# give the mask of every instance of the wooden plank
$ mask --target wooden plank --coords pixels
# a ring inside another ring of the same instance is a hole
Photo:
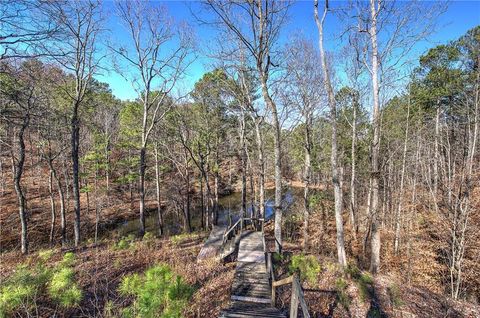
[[[272,282],[272,287],[277,287],[283,285],[292,283],[294,276],[289,276],[289,277],[276,281]]]
[[[244,231],[240,239],[236,270],[232,287],[232,292],[231,299],[235,302],[232,306],[223,312],[223,317],[270,317],[274,318],[285,317],[280,311],[271,305],[272,301],[270,283],[270,270],[267,266],[267,261],[265,255],[265,250],[264,237],[262,232],[248,231]]]
[[[230,298],[233,300],[249,302],[258,303],[270,304],[270,299],[268,298],[250,297],[248,296],[242,296],[234,295]]]
[[[302,309],[303,317],[306,318],[310,318],[307,305],[305,301],[303,290],[297,276],[294,280],[293,282],[295,286],[294,290],[298,300]],[[297,306],[298,308],[298,303]]]
[[[226,226],[224,225],[220,225],[218,226],[214,226],[207,240],[199,253],[197,257],[197,261],[199,261],[216,256],[219,253],[222,246],[223,238],[223,233],[225,232]]]

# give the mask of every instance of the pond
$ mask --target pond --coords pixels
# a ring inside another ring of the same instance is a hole
[[[219,215],[224,215],[226,220],[229,213],[234,221],[239,217],[241,209],[241,192],[234,192],[234,193],[224,196],[219,199]],[[291,209],[288,207],[293,207],[295,202],[303,202],[303,188],[293,187],[288,187],[283,192],[282,204],[287,214]],[[124,222],[118,225],[114,231],[120,237],[138,233],[139,226],[139,220],[136,218]],[[182,232],[182,226],[171,212],[164,221],[166,225],[165,232],[166,235],[175,235]],[[266,218],[268,219],[274,216],[274,189],[268,189],[265,194],[266,198],[265,209]],[[158,219],[156,213],[151,213],[146,218],[146,232],[155,232],[157,229]],[[192,221],[192,225],[195,229],[199,227],[201,211],[200,207],[192,207],[191,211]],[[248,201],[247,215],[250,215],[251,207]]]

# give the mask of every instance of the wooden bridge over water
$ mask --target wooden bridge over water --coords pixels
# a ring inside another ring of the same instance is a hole
[[[310,317],[303,295],[303,291],[296,275],[277,281],[275,279],[271,256],[266,247],[263,229],[264,219],[242,218],[229,227],[222,225],[213,229],[205,248],[199,253],[199,259],[210,257],[214,254],[218,258],[222,259],[237,252],[237,265],[233,283],[231,289],[231,305],[222,311],[220,317],[240,318],[259,317],[269,318],[282,317],[286,318],[288,314],[275,307],[276,287],[291,283],[292,291],[289,318],[297,318],[299,305],[302,310],[303,317]],[[223,228],[223,235],[219,236]]]

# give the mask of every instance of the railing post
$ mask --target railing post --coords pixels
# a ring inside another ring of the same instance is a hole
[[[274,308],[276,304],[276,288],[272,286],[271,299],[271,304]]]
[[[299,274],[295,273],[292,282],[292,290],[290,308],[290,318],[297,318],[298,314],[298,307],[299,303],[298,294],[298,275]]]

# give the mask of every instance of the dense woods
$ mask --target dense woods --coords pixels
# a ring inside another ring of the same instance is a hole
[[[267,218],[266,201],[273,201],[274,212],[267,230],[274,252],[313,257],[334,280],[305,280],[310,289],[336,289],[333,303],[342,310],[324,313],[330,299],[310,295],[312,317],[361,316],[342,298],[358,270],[379,282],[390,280],[389,294],[395,285],[421,289],[457,302],[450,317],[469,316],[465,306],[477,306],[480,299],[480,159],[479,155],[480,25],[455,38],[419,53],[414,48],[435,33],[438,19],[447,8],[438,3],[381,1],[332,3],[314,0],[307,8],[316,32],[313,36],[288,29],[293,3],[285,1],[208,1],[190,4],[191,25],[182,22],[161,3],[144,1],[120,1],[106,5],[99,1],[53,1],[19,0],[1,4],[0,14],[0,317],[58,316],[214,317],[225,299],[210,290],[230,283],[224,265],[194,264],[188,243],[198,247],[216,224],[230,218],[231,209],[221,199],[238,193],[240,215],[253,218]],[[126,90],[134,90],[136,99],[122,100],[115,96],[109,84],[98,79],[112,72],[120,75]],[[209,56],[209,69],[188,89],[181,83],[191,75],[191,65],[203,53]],[[176,299],[151,300],[151,308],[139,299],[150,290],[170,290],[179,295]],[[14,288],[29,267],[29,284],[39,284],[34,296]],[[195,27],[213,30],[207,48],[199,49]],[[108,19],[114,19],[123,34],[121,41],[109,28]],[[299,190],[294,203],[287,206],[284,195],[293,189]],[[126,222],[134,229],[129,237],[118,229]],[[337,31],[327,21],[334,18],[340,20]],[[211,296],[220,300],[203,306]],[[106,275],[108,264],[116,269]]]

